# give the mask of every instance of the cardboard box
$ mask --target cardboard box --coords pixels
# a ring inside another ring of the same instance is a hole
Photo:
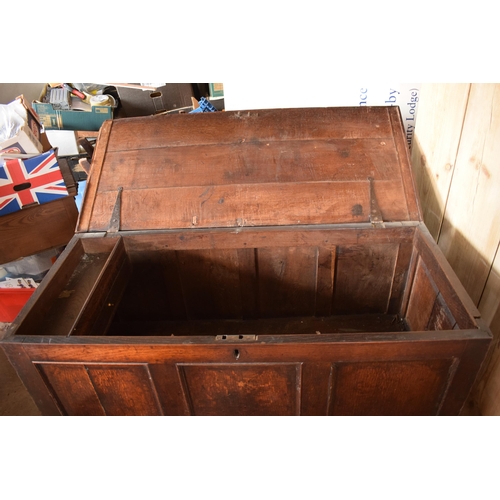
[[[187,107],[192,105],[191,99],[194,95],[193,88],[191,83],[169,83],[159,86],[152,86],[137,84],[119,84],[113,83],[117,90],[123,112],[127,117],[144,116],[152,115],[167,111],[174,110]]]
[[[113,106],[92,106],[89,111],[75,110],[64,110],[54,109],[52,104],[43,102],[48,86],[45,86],[39,100],[32,103],[34,109],[38,115],[41,122],[45,129],[50,130],[77,130],[98,131],[105,121],[113,118]]]
[[[41,125],[33,111],[26,103],[22,95],[16,98],[16,100],[20,100],[27,113],[26,123],[15,136],[0,143],[0,153],[27,154],[37,154],[43,152],[43,145],[41,142]]]
[[[210,97],[213,98],[223,97],[224,95],[223,83],[209,83],[209,87]]]
[[[33,205],[47,203],[69,195],[63,175],[59,167],[56,154],[54,150],[49,151],[31,158],[21,159],[6,159],[0,167],[0,217]]]

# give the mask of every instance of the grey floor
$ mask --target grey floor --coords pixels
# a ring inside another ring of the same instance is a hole
[[[0,349],[0,416],[39,416],[40,412],[29,394],[6,357],[2,349]],[[0,323],[0,337],[8,325],[4,323]]]

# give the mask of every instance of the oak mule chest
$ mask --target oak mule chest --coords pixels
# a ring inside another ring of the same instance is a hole
[[[472,387],[491,340],[477,310],[423,224],[400,115],[397,107],[363,107],[267,110],[150,116],[105,122],[100,131],[76,234],[0,344],[44,415],[458,415]]]

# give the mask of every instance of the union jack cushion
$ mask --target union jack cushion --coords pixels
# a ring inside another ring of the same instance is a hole
[[[54,150],[50,151],[29,159],[5,159],[3,164],[0,164],[0,216],[20,210],[25,206],[36,203],[40,205],[68,195],[67,191],[57,160]]]

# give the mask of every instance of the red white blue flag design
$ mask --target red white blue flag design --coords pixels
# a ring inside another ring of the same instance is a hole
[[[0,166],[0,216],[8,214],[21,209],[25,206],[35,203],[41,204],[69,195],[66,188],[54,150],[50,151],[29,159],[6,159],[4,164]]]

